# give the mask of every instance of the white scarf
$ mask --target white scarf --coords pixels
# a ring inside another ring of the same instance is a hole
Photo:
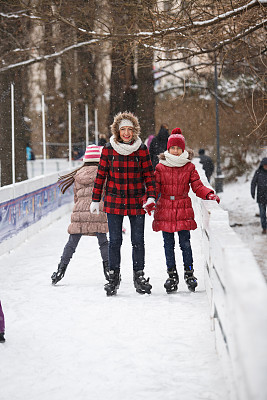
[[[140,140],[139,136],[133,144],[120,143],[116,143],[114,139],[115,139],[113,134],[110,139],[110,143],[113,149],[118,153],[125,156],[129,155],[134,152],[138,150],[142,143],[141,138]]]
[[[165,157],[165,160],[160,160],[159,163],[161,163],[166,166],[171,167],[179,167],[183,166],[189,162],[191,162],[188,158],[188,153],[185,149],[184,151],[180,156],[176,156],[171,154],[166,150],[164,153]]]

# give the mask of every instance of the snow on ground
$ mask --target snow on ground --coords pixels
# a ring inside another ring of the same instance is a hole
[[[183,281],[180,249],[177,253],[180,277],[179,292],[167,296],[163,286],[166,276],[163,247],[161,234],[152,232],[151,226],[152,218],[147,216],[145,236],[146,244],[146,276],[150,276],[153,287],[151,295],[140,295],[136,293],[132,282],[131,249],[128,218],[125,218],[126,233],[122,248],[122,281],[117,297],[106,297],[103,287],[104,281],[101,261],[95,237],[83,237],[71,262],[64,279],[55,286],[51,285],[50,275],[55,271],[68,236],[66,231],[71,215],[66,215],[8,254],[1,257],[0,273],[1,277],[0,286],[1,299],[6,319],[6,343],[0,345],[1,372],[0,376],[1,400],[20,400],[31,399],[46,400],[87,399],[102,400],[106,399],[145,400],[225,400],[229,398],[219,359],[216,352],[214,334],[210,329],[209,306],[204,287],[200,231],[192,232],[192,246],[199,285],[195,293],[190,293]]]
[[[219,193],[221,200],[220,206],[229,212],[229,219],[230,225],[239,236],[241,239],[251,250],[267,281],[267,235],[263,235],[260,221],[258,203],[251,197],[250,190],[251,181],[255,171],[253,171],[251,175],[247,178],[245,176],[241,177],[235,182],[224,185],[223,193]]]

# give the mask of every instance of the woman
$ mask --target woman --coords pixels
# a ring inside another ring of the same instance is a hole
[[[139,137],[140,132],[140,128],[138,120],[132,113],[124,112],[116,115],[111,126],[112,137],[110,138],[110,142],[105,145],[102,152],[93,191],[92,202],[90,209],[92,213],[99,213],[99,203],[101,199],[104,184],[106,180],[104,204],[104,210],[107,214],[109,231],[109,281],[104,288],[109,296],[116,294],[120,283],[120,266],[121,256],[120,252],[122,241],[122,226],[124,216],[128,215],[130,219],[134,281],[134,285],[138,293],[151,293],[152,286],[149,283],[149,279],[145,279],[144,274],[144,233],[145,211],[150,212],[155,206],[155,184],[153,170],[148,150]]]

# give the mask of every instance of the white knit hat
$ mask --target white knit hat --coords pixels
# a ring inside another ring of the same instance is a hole
[[[126,126],[129,127],[134,127],[133,122],[128,119],[122,119],[119,124],[119,129],[121,129],[121,128]]]
[[[90,145],[86,147],[86,150],[83,158],[83,162],[99,162],[100,159],[103,146],[91,145]]]

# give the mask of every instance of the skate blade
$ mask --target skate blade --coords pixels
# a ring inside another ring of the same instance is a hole
[[[169,289],[165,288],[167,293],[169,294],[172,293],[177,292],[178,288],[179,287],[174,287],[176,288]]]
[[[109,297],[117,295],[117,292],[106,292],[106,295]]]
[[[105,292],[106,290],[106,295],[110,297],[111,296],[113,296],[117,294],[117,288],[112,289],[104,287]]]
[[[195,290],[196,286],[192,287],[194,286],[188,286],[189,291],[194,292],[195,292]]]
[[[136,292],[140,294],[151,294],[151,289],[153,288],[145,290],[137,289],[136,288]]]
[[[52,281],[52,285],[55,285],[59,280],[55,272],[54,272],[51,277]]]

